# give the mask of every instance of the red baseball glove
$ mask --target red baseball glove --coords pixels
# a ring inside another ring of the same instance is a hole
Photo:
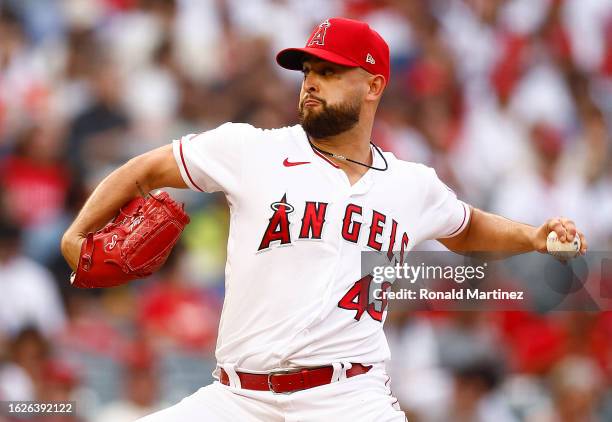
[[[124,206],[110,223],[95,233],[89,233],[81,248],[81,254],[76,272],[71,275],[71,282],[74,287],[88,288],[109,287],[121,285],[131,280],[149,276],[163,265],[183,230],[190,221],[182,206],[177,203],[165,192],[159,192],[146,199],[139,197],[134,199]]]

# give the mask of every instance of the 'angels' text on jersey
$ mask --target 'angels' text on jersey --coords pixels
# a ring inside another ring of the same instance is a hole
[[[397,245],[396,241],[398,222],[375,210],[368,210],[371,215],[368,226],[364,221],[364,207],[351,203],[347,204],[343,213],[341,233],[337,233],[346,241],[358,244],[362,235],[367,237],[367,247],[380,252],[383,247],[383,241],[388,247],[387,252],[390,258]],[[297,208],[288,202],[286,194],[278,201],[270,204],[272,213],[257,251],[268,250],[272,244],[286,245],[292,242],[291,224],[289,217]],[[306,201],[303,205],[303,213],[298,225],[299,229],[297,235],[298,240],[313,239],[320,240],[326,221],[326,214],[329,204],[325,202]],[[408,235],[405,231],[399,238],[399,242],[402,263],[405,249],[408,245]],[[381,238],[383,233],[387,224],[392,224],[386,241]]]

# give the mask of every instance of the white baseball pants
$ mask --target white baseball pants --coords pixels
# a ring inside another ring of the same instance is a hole
[[[277,394],[265,391],[254,391],[226,386],[216,381],[212,384],[202,388],[173,406],[140,419],[136,422],[194,422],[198,421],[215,422],[400,422],[406,422],[406,417],[399,407],[397,400],[392,394],[389,386],[390,381],[382,364],[376,364],[366,373],[321,386],[288,394]]]

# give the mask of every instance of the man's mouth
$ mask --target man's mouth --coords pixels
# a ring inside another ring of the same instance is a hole
[[[303,107],[314,107],[321,104],[321,102],[317,100],[311,99],[309,99],[303,102]]]
[[[314,107],[323,103],[323,101],[315,98],[313,97],[307,97],[302,103],[302,107]]]

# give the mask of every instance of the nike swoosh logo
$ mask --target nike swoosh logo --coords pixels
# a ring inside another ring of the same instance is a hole
[[[298,166],[299,165],[310,164],[310,162],[290,162],[287,157],[283,162],[283,165],[286,167]]]

